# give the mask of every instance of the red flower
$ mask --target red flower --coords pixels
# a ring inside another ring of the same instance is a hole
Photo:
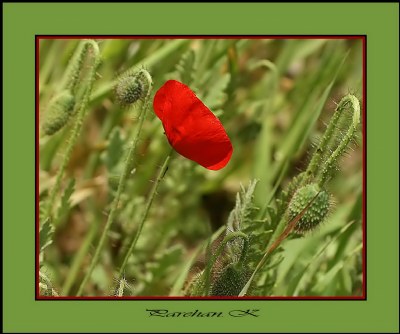
[[[175,80],[168,80],[157,92],[154,98],[153,107],[156,114],[162,122],[167,137],[169,142],[174,149],[183,156],[198,163],[204,167],[211,170],[218,170],[224,167],[230,160],[233,150],[230,140],[218,118],[208,109],[189,87]]]

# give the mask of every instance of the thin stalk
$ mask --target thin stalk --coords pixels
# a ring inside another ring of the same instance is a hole
[[[190,42],[190,40],[184,39],[177,39],[167,43],[162,47],[156,51],[152,53],[147,57],[137,63],[125,72],[126,73],[134,69],[136,69],[144,65],[146,68],[150,68],[156,64],[159,64],[166,57],[170,55],[178,49]],[[112,90],[115,85],[118,81],[114,81],[105,84],[93,93],[91,100],[93,101],[98,99],[105,95]]]
[[[360,107],[358,99],[354,96],[348,93],[340,102],[337,106],[333,115],[321,140],[316,151],[315,151],[306,171],[306,176],[315,176],[319,181],[319,185],[321,185],[325,182],[334,163],[343,152],[353,136],[358,124],[360,121]],[[345,110],[348,104],[350,104],[353,111],[353,115],[351,125],[347,120],[348,117]],[[340,129],[345,126],[348,126],[348,130],[343,139],[342,136],[341,131],[347,129]],[[339,144],[337,142],[339,137],[340,139]]]
[[[77,276],[82,263],[98,230],[99,226],[96,221],[92,223],[90,229],[86,237],[84,242],[79,249],[78,253],[75,256],[67,276],[64,282],[62,289],[62,296],[68,296],[75,281],[76,276]]]
[[[89,101],[93,85],[96,75],[96,71],[100,63],[100,52],[97,43],[91,41],[90,45],[92,48],[94,60],[94,63],[90,70],[88,84],[78,111],[78,114],[73,128],[71,134],[66,151],[64,155],[63,160],[59,169],[57,173],[55,184],[49,196],[49,200],[47,206],[47,217],[51,217],[52,211],[54,204],[56,196],[60,189],[62,178],[64,174],[71,155],[82,128],[83,122],[87,112],[87,108]]]
[[[78,274],[83,261],[99,229],[101,218],[97,212],[96,205],[94,199],[91,197],[88,204],[91,209],[88,211],[96,212],[96,219],[92,221],[90,229],[86,236],[84,242],[74,257],[69,271],[62,288],[62,295],[67,295],[69,294]],[[115,119],[119,118],[123,110],[119,110],[106,119],[106,120],[103,124],[101,132],[101,140],[106,140],[112,128],[115,123]],[[88,179],[93,177],[100,154],[100,153],[96,151],[90,155],[87,165],[84,172],[84,177]]]
[[[128,260],[132,253],[135,248],[137,242],[142,231],[145,222],[159,185],[164,176],[169,164],[170,159],[172,154],[172,150],[171,150],[164,162],[164,163],[152,188],[150,193],[143,213],[140,220],[138,229],[134,237],[131,242],[128,250],[125,255],[121,266],[119,270],[118,277],[122,277],[123,273],[128,262]]]
[[[358,99],[353,95],[349,94],[342,99],[339,104],[337,110],[338,115],[340,111],[342,114],[345,107],[349,102],[351,104],[351,108],[353,112],[352,118],[347,131],[345,135],[341,139],[340,143],[334,151],[330,154],[323,167],[317,175],[318,183],[321,187],[327,180],[331,176],[331,172],[334,168],[335,164],[343,153],[344,153],[348,145],[354,136],[357,129],[357,127],[360,122],[360,105]]]
[[[109,215],[104,229],[89,268],[84,277],[83,281],[82,281],[77,293],[77,296],[80,296],[95,267],[99,260],[100,254],[105,242],[106,237],[110,229],[115,217],[121,195],[125,187],[126,181],[128,176],[130,172],[130,168],[136,152],[137,145],[146,114],[149,104],[150,100],[151,90],[150,90],[146,97],[140,112],[139,118],[139,122],[137,130],[134,139],[127,156],[123,172],[120,178],[116,195],[111,206],[110,214]]]

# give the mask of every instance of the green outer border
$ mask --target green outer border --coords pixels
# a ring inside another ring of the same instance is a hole
[[[399,330],[398,317],[398,180],[398,132],[399,14],[399,4],[342,4],[338,3],[320,4],[273,3],[267,4],[161,4],[87,3],[17,4],[8,3],[3,5],[3,73],[4,186],[3,195],[4,215],[3,235],[4,249],[3,312],[5,332],[37,331],[48,332],[199,332],[226,331],[235,332],[339,332],[343,331],[372,332],[395,332]],[[366,34],[368,63],[368,126],[367,130],[368,182],[368,284],[367,301],[34,301],[34,272],[34,58],[35,34],[178,34],[239,34],[289,35],[294,34]],[[228,311],[234,309],[260,309],[260,317],[229,318],[148,318],[145,308],[168,308],[172,311],[191,311],[197,308],[203,311]]]

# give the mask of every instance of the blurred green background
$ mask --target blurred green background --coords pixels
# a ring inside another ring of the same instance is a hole
[[[204,266],[204,254],[196,256],[198,248],[206,243],[210,235],[226,224],[227,218],[235,203],[236,193],[253,179],[259,179],[253,202],[261,209],[273,194],[274,186],[278,182],[277,195],[293,177],[306,168],[314,148],[341,98],[350,91],[361,99],[362,89],[362,41],[357,39],[103,39],[98,41],[102,57],[83,130],[69,163],[59,202],[63,211],[51,244],[45,251],[41,271],[49,277],[59,295],[74,295],[92,258],[94,250],[110,209],[129,144],[135,132],[139,105],[130,109],[122,108],[114,101],[113,86],[118,76],[128,69],[146,68],[154,79],[154,92],[169,79],[177,79],[190,86],[208,107],[219,117],[233,144],[233,156],[227,167],[219,171],[210,171],[178,155],[174,155],[156,196],[133,255],[124,275],[131,287],[125,291],[125,295],[178,295],[182,292],[175,284],[187,265],[191,267],[185,280],[189,279]],[[346,156],[341,161],[339,170],[329,184],[329,190],[333,195],[335,204],[328,221],[316,231],[305,237],[286,241],[280,254],[282,258],[276,268],[275,282],[266,295],[284,296],[301,295],[362,295],[362,138],[360,134]],[[151,106],[144,124],[137,156],[120,203],[118,215],[84,295],[95,296],[112,295],[115,275],[129,240],[135,232],[149,192],[160,168],[170,149],[160,121],[154,114]],[[70,58],[80,40],[41,39],[39,48],[39,66],[40,122],[45,117],[46,105],[55,93]],[[53,184],[71,129],[72,122],[52,137],[40,137],[39,200],[45,200]]]

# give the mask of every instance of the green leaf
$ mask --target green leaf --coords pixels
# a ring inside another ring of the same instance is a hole
[[[70,199],[72,194],[73,194],[75,186],[75,181],[74,179],[70,179],[68,184],[61,199],[61,203],[57,213],[56,220],[56,225],[60,224],[65,219],[69,212],[71,208],[71,204]]]
[[[175,245],[156,255],[154,261],[147,264],[147,271],[146,276],[147,278],[144,289],[139,293],[142,295],[148,295],[152,291],[157,291],[157,289],[164,290],[170,286],[161,288],[159,287],[165,285],[166,281],[170,277],[171,273],[175,273],[177,276],[176,269],[177,265],[182,261],[183,248],[182,245]]]
[[[39,221],[44,221],[47,217],[47,211],[46,213],[47,208],[46,201],[40,201],[39,204]]]
[[[326,291],[331,287],[336,284],[337,280],[339,279],[338,276],[345,265],[347,261],[348,261],[355,255],[362,250],[362,243],[361,243],[345,256],[343,260],[339,261],[328,271],[319,277],[317,283],[313,287],[313,292],[317,295],[327,295]]]
[[[182,82],[187,85],[190,85],[194,79],[193,74],[195,71],[195,55],[194,51],[191,49],[182,55],[182,56],[179,62],[176,67],[178,73],[181,81]]]
[[[165,275],[170,268],[180,262],[181,257],[183,252],[183,249],[181,245],[175,245],[166,250],[160,254],[156,255],[156,261],[149,264],[150,272],[152,273],[153,277],[159,279]]]
[[[108,171],[112,171],[113,169],[117,164],[120,160],[124,153],[123,141],[122,138],[120,128],[116,127],[118,128],[114,128],[109,137],[109,144],[106,153],[105,157],[105,161]]]
[[[190,270],[190,269],[197,258],[201,251],[204,251],[207,246],[208,240],[207,240],[196,248],[189,260],[185,261],[186,262],[182,264],[182,268],[171,290],[169,295],[172,296],[178,296],[183,294],[181,292]],[[212,237],[211,242],[213,242],[224,232],[224,228],[222,226]]]
[[[225,101],[226,97],[226,95],[225,91],[230,81],[231,77],[229,73],[225,73],[217,79],[214,83],[209,89],[203,100],[204,104],[210,108],[211,110],[221,106]]]
[[[39,230],[39,240],[40,252],[41,252],[48,246],[53,242],[52,237],[52,236],[54,232],[54,228],[52,224],[50,222],[50,218],[47,218],[41,226]]]
[[[229,230],[234,231],[243,231],[248,232],[247,229],[252,230],[252,221],[251,217],[252,213],[256,210],[253,203],[253,197],[254,191],[258,181],[254,180],[250,182],[247,190],[241,187],[241,192],[237,194],[236,199],[236,203],[234,208],[231,212],[229,216],[227,225]]]

